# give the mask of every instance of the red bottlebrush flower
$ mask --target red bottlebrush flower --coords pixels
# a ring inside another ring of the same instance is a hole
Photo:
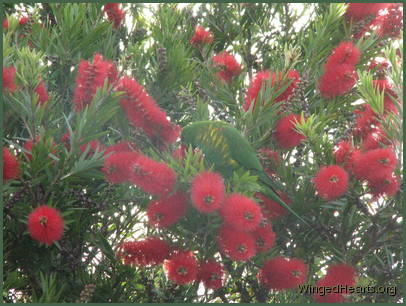
[[[154,99],[147,94],[144,87],[137,83],[134,79],[124,76],[119,82],[117,88],[118,91],[122,91],[126,94],[120,99],[120,104],[132,125],[136,127],[142,128],[146,135],[153,140],[157,139],[167,145],[175,142],[179,136],[182,129],[178,126],[173,124],[168,120],[165,112],[161,110]]]
[[[19,25],[23,26],[27,24],[29,20],[29,17],[28,16],[24,16],[20,18],[19,21]]]
[[[273,247],[276,237],[271,225],[269,222],[261,222],[260,226],[255,230],[252,233],[255,239],[256,243],[256,248],[258,253],[262,253],[265,252]]]
[[[353,172],[356,178],[361,179],[373,180],[382,179],[387,177],[391,175],[396,166],[397,162],[396,155],[391,149],[387,148],[381,148],[368,151],[359,155],[354,161]]]
[[[351,42],[343,41],[334,49],[329,57],[325,66],[325,70],[333,70],[339,65],[350,65],[354,66],[358,64],[360,56],[360,52],[358,48]]]
[[[241,71],[241,65],[236,61],[235,57],[227,52],[228,51],[224,51],[219,54],[212,57],[212,62],[214,67],[220,67],[221,70],[217,73],[217,76],[221,79],[226,82],[231,82],[232,78],[239,75]]]
[[[17,178],[19,176],[20,172],[20,167],[17,158],[5,147],[3,147],[3,180],[6,181]]]
[[[308,267],[301,259],[291,258],[276,257],[267,261],[266,261],[264,265],[258,274],[257,277],[264,286],[269,289],[281,290],[294,288],[304,283],[307,277]]]
[[[119,247],[116,256],[121,260],[123,260],[125,265],[133,265],[135,261],[136,256],[139,252],[137,241],[124,241]]]
[[[328,201],[335,199],[345,193],[348,187],[348,182],[349,178],[347,173],[344,169],[339,166],[335,165],[329,166],[322,166],[317,174],[314,178],[314,184],[319,196]]]
[[[277,75],[273,71],[272,74],[268,71],[260,71],[251,82],[249,87],[247,93],[243,109],[247,112],[250,107],[252,100],[255,107],[259,93],[262,87],[266,85],[270,77],[272,77],[271,83],[271,87],[275,87],[274,91],[278,91],[282,87],[286,85],[285,82],[282,82],[282,74],[280,71]],[[297,85],[300,80],[300,76],[298,72],[294,69],[290,69],[286,75],[288,82],[291,82],[287,88],[278,96],[276,97],[275,102],[280,102],[286,100],[293,92]]]
[[[384,113],[391,113],[398,114],[399,112],[398,108],[396,104],[400,105],[398,101],[395,102],[389,95],[385,94],[384,97]]]
[[[349,141],[340,141],[335,147],[333,153],[334,156],[337,164],[345,164],[348,160],[350,156],[350,154],[353,149],[352,143]]]
[[[385,195],[390,196],[394,196],[398,191],[400,187],[400,178],[396,176],[392,175],[386,178],[367,181],[370,188],[371,192],[374,196],[374,198],[378,198],[381,196]]]
[[[174,224],[180,220],[185,214],[187,210],[187,196],[183,192],[179,191],[171,196],[165,196],[155,201],[151,201],[147,209],[148,223],[153,226],[165,228],[170,226]]]
[[[171,255],[169,259],[164,262],[164,269],[169,279],[178,285],[182,285],[190,283],[197,279],[198,271],[198,263],[195,257],[191,251],[179,251]]]
[[[240,231],[252,231],[256,229],[259,225],[262,219],[262,214],[260,206],[255,202],[249,198],[239,194],[235,193],[228,196],[225,200],[220,212],[225,224],[230,226]]]
[[[274,138],[281,148],[286,149],[290,149],[300,144],[300,142],[306,137],[302,134],[297,132],[295,128],[296,122],[301,123],[301,116],[297,114],[289,114],[278,121],[275,128]]]
[[[351,90],[355,84],[357,79],[357,74],[353,65],[348,65],[345,64],[341,65],[337,65],[333,67],[328,67],[324,73],[321,77],[319,81],[319,89],[322,97],[327,98],[334,98],[345,94]]]
[[[233,260],[240,261],[246,261],[255,256],[256,252],[256,242],[254,236],[250,233],[238,231],[234,228],[228,226],[224,226],[219,230],[218,242],[221,252]]]
[[[104,161],[104,165],[102,170],[106,176],[106,180],[113,184],[128,182],[130,181],[131,170],[131,164],[137,159],[139,154],[135,152],[127,151],[114,151],[110,156],[106,157]]]
[[[28,215],[28,229],[30,234],[32,238],[40,242],[50,245],[57,241],[61,238],[63,234],[64,222],[58,210],[54,208],[44,205],[38,207]]]
[[[3,29],[8,29],[9,25],[9,23],[7,19],[3,19]]]
[[[73,102],[75,103],[75,107],[76,111],[81,111],[82,109],[90,104],[98,88],[102,88],[106,79],[108,79],[109,83],[112,84],[116,82],[117,78],[117,72],[116,68],[112,62],[108,61],[104,61],[102,55],[96,53],[94,56],[93,64],[85,60],[81,60],[79,64],[78,73],[76,79],[76,87],[74,93],[74,97]]]
[[[384,15],[379,16],[377,21],[378,25],[377,34],[381,37],[397,38],[400,37],[401,30],[403,29],[403,4],[399,3],[392,3],[387,9],[387,13],[383,14]]]
[[[345,163],[343,164],[343,168],[347,171],[352,174],[355,172],[353,171],[355,162],[358,158],[360,156],[361,152],[359,149],[355,149],[355,147],[349,154],[347,159]]]
[[[200,265],[198,276],[198,279],[203,282],[205,288],[207,289],[211,289],[216,290],[222,287],[223,285],[223,280],[224,272],[223,268],[221,264],[212,260],[213,261],[208,261]]]
[[[125,16],[124,11],[119,7],[121,6],[120,3],[106,3],[104,6],[104,11],[107,15],[108,20],[111,22],[113,22],[113,27],[115,28],[119,27]]]
[[[199,211],[205,213],[209,213],[218,210],[221,206],[223,202],[225,195],[225,190],[224,181],[221,175],[217,173],[213,172],[206,171],[199,174],[194,178],[192,182],[191,193],[191,197],[193,206]]]
[[[367,134],[363,139],[362,144],[362,149],[366,151],[380,148],[382,145],[387,146],[391,144],[391,143],[387,137],[386,133],[382,130],[380,128],[376,128],[376,129]]]
[[[9,67],[3,67],[3,91],[7,90],[11,92],[13,92],[16,90],[15,79],[16,70],[15,67],[11,67],[13,66]]]
[[[266,70],[267,71],[259,71],[256,75],[253,80],[251,80],[250,84],[247,91],[247,96],[246,96],[244,105],[243,110],[247,112],[250,107],[252,102],[254,103],[254,108],[255,108],[257,101],[258,95],[263,85],[265,86],[267,83],[270,77],[270,72]]]
[[[257,192],[254,196],[263,202],[260,202],[260,206],[262,207],[262,212],[264,216],[265,217],[270,220],[275,219],[276,219],[285,215],[288,214],[288,210],[280,205],[280,204],[272,200],[271,200],[261,193]],[[285,194],[280,191],[279,190],[278,194],[281,199],[288,205],[290,205],[291,201],[290,200]]]
[[[127,152],[136,151],[137,149],[137,147],[134,143],[125,141],[121,141],[113,145],[111,145],[107,147],[105,152],[104,154],[105,156],[110,153],[113,152]]]
[[[160,163],[148,157],[138,153],[138,158],[131,163],[130,168],[130,181],[145,192],[155,195],[164,195],[172,191],[176,182],[176,175],[173,169],[169,167],[166,163]]]
[[[49,100],[49,96],[43,80],[41,80],[39,84],[35,89],[35,92],[38,96],[38,102],[40,105],[44,105],[44,103],[45,103]]]
[[[353,19],[354,21],[358,21],[362,20],[368,16],[373,15],[377,16],[379,11],[385,8],[390,4],[387,3],[349,3],[346,11],[345,16],[347,20]]]
[[[328,268],[326,276],[319,280],[316,285],[318,287],[333,287],[339,285],[345,286],[352,287],[356,285],[356,272],[354,267],[344,264],[335,264]],[[344,302],[344,294],[348,294],[348,292],[336,293],[332,292],[324,295],[318,294],[314,294],[314,298],[316,302],[323,303],[335,303]]]
[[[378,123],[377,116],[376,118],[376,113],[374,112],[369,104],[363,104],[360,109],[355,110],[354,113],[356,116],[356,123],[354,129],[354,134],[356,135],[360,135],[362,136],[367,134],[372,131],[373,131],[372,125],[377,125]]]
[[[280,102],[285,100],[290,97],[296,87],[298,82],[300,81],[300,77],[299,73],[295,70],[294,69],[290,69],[287,73],[286,78],[291,82],[289,86],[275,99],[276,102]],[[277,78],[276,84],[281,83],[282,75],[280,72],[278,75],[278,80]],[[284,81],[280,86],[287,85],[283,83]],[[277,89],[281,88],[279,87],[279,85]]]
[[[148,237],[142,240],[136,241],[128,241],[121,244],[118,250],[117,255],[118,258],[124,260],[124,264],[128,265],[147,266],[152,266],[161,264],[168,257],[169,253],[169,247],[167,243],[163,240],[157,237]]]
[[[213,42],[213,33],[209,31],[207,31],[201,26],[196,26],[194,36],[191,38],[190,43],[194,45],[199,44],[208,44]]]

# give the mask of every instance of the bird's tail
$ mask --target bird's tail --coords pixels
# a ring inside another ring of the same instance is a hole
[[[288,205],[279,197],[277,189],[281,189],[276,182],[275,182],[264,172],[259,175],[260,180],[266,187],[264,191],[265,196],[269,197],[272,200],[276,202],[291,213],[297,218],[305,224],[310,227],[311,227],[309,223],[300,216]]]

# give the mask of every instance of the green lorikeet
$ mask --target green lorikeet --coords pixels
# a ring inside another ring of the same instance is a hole
[[[288,210],[307,225],[308,223],[304,220],[278,196],[276,189],[281,189],[265,172],[254,150],[249,143],[241,134],[237,129],[225,122],[219,121],[203,121],[199,122],[195,122],[183,128],[181,137],[184,144],[199,148],[204,154],[206,159],[213,164],[216,170],[229,177],[235,169],[242,167],[257,176],[264,187],[264,194]]]

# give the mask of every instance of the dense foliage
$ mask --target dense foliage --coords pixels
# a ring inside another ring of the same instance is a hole
[[[285,3],[157,4],[7,4],[3,18],[3,99],[4,103],[3,176],[3,239],[4,261],[3,300],[9,302],[394,302],[402,300],[402,143],[403,5],[394,3],[362,4],[327,3],[299,4]],[[391,294],[365,292],[317,294],[301,292],[302,285],[396,286],[397,290]]]

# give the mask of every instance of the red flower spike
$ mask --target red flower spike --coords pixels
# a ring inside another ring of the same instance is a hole
[[[27,24],[29,20],[29,17],[28,16],[24,16],[20,18],[19,21],[19,25],[23,26]]]
[[[3,24],[3,29],[8,29],[9,25],[9,23],[7,19],[3,19],[3,23],[2,26]],[[4,86],[4,83],[3,84]]]
[[[50,245],[62,238],[63,233],[64,223],[59,211],[51,207],[44,205],[37,208],[29,214],[28,219],[28,229],[30,234],[32,238],[42,243]]]
[[[74,102],[76,111],[80,111],[84,108],[90,104],[98,88],[102,88],[106,79],[108,79],[109,83],[112,84],[116,82],[117,78],[117,72],[116,68],[112,62],[103,60],[103,56],[97,53],[94,56],[93,64],[85,60],[81,60],[79,64],[78,73],[76,79],[76,85],[73,102]]]
[[[372,194],[373,194],[375,199],[385,195],[390,197],[396,195],[396,194],[399,190],[400,186],[400,178],[397,176],[393,175],[389,176],[389,177],[381,179],[377,179],[368,181],[368,185],[370,188]]]
[[[35,93],[37,94],[38,98],[38,102],[40,105],[44,105],[49,99],[49,96],[43,80],[41,80],[39,84],[35,89]]]
[[[368,151],[359,155],[354,161],[353,170],[354,176],[359,179],[376,180],[385,178],[390,176],[394,170],[397,164],[396,154],[389,148],[381,148]]]
[[[266,86],[269,81],[269,78],[272,77],[271,83],[271,87],[275,87],[274,91],[278,91],[283,84],[281,81],[282,77],[282,72],[278,72],[277,77],[275,72],[270,73],[268,70],[258,72],[254,79],[251,82],[247,91],[247,94],[243,108],[244,111],[248,111],[253,101],[255,109],[257,101],[258,96],[262,86]],[[276,97],[275,102],[280,102],[285,100],[291,96],[298,83],[300,79],[299,73],[294,69],[290,69],[287,73],[286,77],[290,84],[280,95]]]
[[[270,76],[270,72],[268,70],[264,71],[259,71],[256,75],[251,81],[247,91],[247,96],[246,96],[244,105],[243,109],[244,111],[248,111],[252,102],[254,103],[254,108],[255,108],[257,101],[258,96],[262,86],[265,86],[269,80]]]
[[[267,222],[262,222],[259,227],[254,231],[252,233],[256,241],[256,248],[258,253],[262,253],[265,252],[273,247],[276,237],[275,233],[273,231],[271,224]]]
[[[114,28],[118,28],[122,22],[125,16],[124,12],[120,7],[120,3],[106,3],[104,6],[104,11],[107,15],[109,22],[113,22],[113,26]]]
[[[174,195],[167,197],[163,197],[158,200],[150,202],[147,209],[148,223],[152,226],[166,228],[174,224],[180,220],[186,213],[187,209],[187,197],[185,193],[178,191]]]
[[[362,149],[366,151],[380,148],[383,146],[387,146],[391,144],[391,143],[387,137],[386,133],[382,130],[380,128],[376,128],[376,129],[367,134],[363,139],[361,144],[362,148]]]
[[[267,261],[266,261],[264,265],[260,271],[257,276],[258,280],[268,289],[282,290],[287,289],[295,288],[305,282],[307,277],[308,267],[301,259],[291,258],[276,257]]]
[[[346,11],[345,16],[347,20],[353,19],[355,21],[359,21],[364,19],[369,15],[373,15],[377,16],[379,11],[385,8],[390,4],[388,3],[349,3]]]
[[[350,154],[353,149],[352,143],[349,141],[340,141],[335,147],[333,153],[334,156],[337,164],[345,164],[348,160],[350,156]]]
[[[158,139],[165,145],[173,143],[178,139],[181,131],[180,127],[171,123],[167,118],[166,113],[160,109],[155,100],[147,94],[144,87],[137,83],[134,79],[125,76],[118,82],[117,90],[125,93],[124,97],[120,99],[120,104],[131,124],[135,127],[142,128],[144,132],[150,139],[154,140]]]
[[[110,156],[106,157],[104,161],[104,165],[102,170],[106,177],[107,181],[113,184],[128,182],[130,181],[131,165],[138,157],[139,153],[128,151],[114,151]]]
[[[357,276],[354,267],[344,264],[334,264],[328,268],[326,276],[325,276],[317,282],[316,286],[319,287],[323,286],[328,287],[333,287],[338,285],[352,287],[356,285],[356,278]],[[335,303],[344,302],[344,294],[349,294],[349,292],[337,293],[332,292],[326,294],[322,296],[319,294],[314,294],[314,298],[316,302],[323,303]]]
[[[384,14],[378,17],[377,23],[378,25],[377,34],[382,38],[399,38],[401,31],[403,28],[403,4],[399,3],[392,3],[387,9],[387,13]]]
[[[316,176],[315,176],[313,181],[316,189],[320,197],[328,201],[335,199],[344,194],[347,190],[349,177],[347,173],[344,169],[339,166],[335,165],[329,166],[322,166]]]
[[[241,71],[241,66],[236,60],[234,56],[230,54],[226,51],[224,51],[219,54],[212,57],[212,62],[214,67],[220,67],[221,70],[217,73],[217,76],[224,81],[228,83],[229,82],[235,77],[239,75]]]
[[[15,67],[11,66],[12,67],[3,67],[3,92],[7,90],[11,92],[13,92],[16,90],[15,79],[16,70]]]
[[[176,182],[176,175],[173,169],[169,167],[166,163],[161,163],[141,154],[138,154],[138,158],[131,163],[130,168],[130,181],[135,185],[140,188],[145,192],[149,193],[153,195],[164,195],[172,191]]]
[[[341,65],[337,65],[333,67],[328,67],[328,68],[321,77],[319,81],[319,89],[321,94],[323,98],[331,99],[336,97],[341,96],[347,93],[352,89],[355,84],[357,80],[357,74],[353,65],[348,65],[345,64]]]
[[[264,195],[263,194],[259,192],[255,194],[255,197],[262,201],[260,204],[264,217],[270,220],[279,218],[283,216],[288,214],[288,210],[287,210],[279,204],[276,202],[268,198]],[[280,191],[279,190],[278,194],[281,199],[288,205],[290,205],[291,201],[285,194]]]
[[[206,171],[199,174],[193,179],[191,189],[191,197],[193,206],[199,211],[203,213],[209,213],[218,210],[221,206],[223,202],[225,195],[225,190],[224,181],[221,175],[214,172],[210,172]]]
[[[280,119],[276,124],[274,135],[274,138],[281,148],[286,149],[290,149],[300,144],[300,142],[306,137],[302,134],[297,132],[295,128],[296,122],[301,122],[301,116],[297,114],[290,114]]]
[[[213,33],[209,31],[207,31],[201,26],[196,26],[195,32],[193,37],[191,38],[190,42],[192,45],[203,44],[208,44],[213,42]]]
[[[118,250],[117,255],[118,258],[124,261],[124,264],[129,265],[143,266],[144,267],[149,266],[153,266],[161,264],[168,257],[169,253],[169,247],[167,243],[163,240],[157,237],[147,237],[146,239],[135,241],[128,241],[121,244]]]
[[[334,49],[329,57],[325,66],[325,70],[334,70],[337,66],[342,65],[350,65],[354,66],[358,64],[360,56],[360,52],[358,48],[351,42],[343,41]]]
[[[199,280],[203,282],[205,288],[207,289],[211,289],[216,290],[222,287],[223,285],[224,270],[221,264],[212,260],[201,264],[199,269],[198,278]]]
[[[230,226],[240,231],[252,231],[256,229],[259,225],[262,219],[262,214],[260,206],[254,201],[249,198],[239,194],[235,193],[228,196],[224,202],[223,207],[219,210],[225,224]]]
[[[189,284],[197,279],[198,271],[198,263],[195,257],[191,251],[179,251],[171,255],[169,259],[164,262],[164,269],[169,279],[173,282],[179,285]]]
[[[255,256],[256,252],[256,244],[254,236],[250,233],[235,230],[234,228],[228,226],[224,226],[219,230],[218,242],[221,252],[231,259],[238,261],[246,261]]]
[[[6,181],[14,179],[18,177],[21,171],[19,163],[16,157],[5,147],[3,147],[3,180]]]

